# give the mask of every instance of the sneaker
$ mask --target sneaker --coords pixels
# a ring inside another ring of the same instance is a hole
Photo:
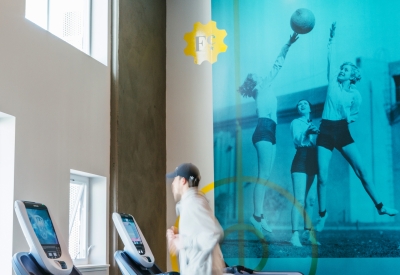
[[[298,247],[302,247],[302,245],[300,241],[298,231],[295,231],[292,235],[290,242],[293,246]]]
[[[321,232],[324,228],[325,223],[328,216],[328,213],[326,213],[324,217],[320,217],[315,226],[315,230],[318,232]]]
[[[316,238],[316,234],[315,231],[306,230],[302,233],[302,237],[301,235],[303,241],[308,243],[312,245],[321,245],[320,242],[318,242]]]
[[[262,228],[261,222],[256,221],[254,217],[252,216],[251,215],[250,220],[251,224],[253,225],[255,229],[262,233],[263,233]]]
[[[266,219],[264,218],[262,218],[260,223],[261,223],[262,228],[267,231],[271,233],[272,233],[272,229],[271,228],[268,224]]]
[[[379,210],[378,211],[379,215],[386,215],[384,214],[391,216],[396,216],[394,215],[398,214],[398,210],[384,206]]]

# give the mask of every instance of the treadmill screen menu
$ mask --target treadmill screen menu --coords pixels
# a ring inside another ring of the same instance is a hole
[[[139,254],[143,255],[145,252],[143,244],[139,234],[136,226],[132,217],[128,215],[121,215],[121,218],[125,227],[125,228],[127,231],[131,240],[137,249],[139,253]]]
[[[45,251],[48,258],[59,258],[61,255],[61,250],[54,228],[46,206],[42,205],[43,204],[29,203],[25,202],[25,204],[28,216],[33,229],[40,243]]]

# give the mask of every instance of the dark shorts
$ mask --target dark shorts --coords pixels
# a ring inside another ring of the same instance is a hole
[[[308,175],[316,175],[318,171],[317,149],[316,147],[300,147],[299,149],[298,147],[296,153],[292,162],[291,170],[291,174],[296,172],[300,173],[304,173]]]
[[[253,144],[254,144],[260,141],[267,141],[272,143],[273,145],[276,144],[276,122],[268,118],[260,118],[259,117],[257,126],[253,134],[252,139]]]
[[[348,124],[346,120],[333,121],[329,120],[325,120],[323,119],[319,128],[320,132],[317,138],[317,145],[328,149],[332,151],[334,148],[338,149],[355,142],[351,136],[349,129]]]

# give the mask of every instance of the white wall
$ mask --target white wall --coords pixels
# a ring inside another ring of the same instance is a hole
[[[13,212],[14,174],[15,128],[15,119],[16,118],[0,112],[0,187],[1,185],[0,200],[2,204],[1,214],[2,224],[7,224],[10,226],[3,226],[1,230],[0,241],[2,249],[0,251],[0,259],[4,259],[5,264],[3,268],[10,270],[11,266],[10,253],[12,250],[12,242],[13,230],[12,226],[13,216]]]
[[[15,154],[14,199],[28,200],[42,202],[50,208],[65,240],[68,235],[68,212],[69,176],[71,168],[109,178],[110,116],[110,76],[109,68],[32,23],[24,18],[25,0],[1,0],[0,5],[0,34],[1,38],[0,49],[2,55],[0,66],[0,111],[16,117]],[[28,251],[28,247],[17,220],[14,215],[13,228],[13,249],[8,258],[1,259],[8,267],[4,274],[11,274],[10,260],[13,252]],[[1,226],[13,226],[10,224]]]
[[[211,64],[207,61],[199,65],[194,64],[193,57],[185,55],[183,51],[186,46],[186,42],[183,38],[184,34],[192,31],[194,22],[208,23],[211,19],[211,3],[207,0],[190,1],[184,0],[167,0],[167,63],[166,120],[167,171],[174,170],[181,162],[191,162],[197,165],[202,175],[200,187],[204,186],[212,182],[214,177],[213,156],[212,97]],[[176,219],[175,208],[175,203],[173,199],[170,186],[167,186],[167,228],[173,225]],[[213,204],[212,192],[206,195]],[[168,270],[171,270],[171,264],[168,256]]]

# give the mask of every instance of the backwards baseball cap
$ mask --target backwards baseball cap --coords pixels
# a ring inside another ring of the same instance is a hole
[[[167,174],[166,173],[166,178],[171,179],[177,177],[175,176],[180,176],[185,178],[189,183],[189,186],[192,187],[198,186],[199,182],[201,178],[199,170],[196,166],[191,163],[183,163],[178,166],[174,171]]]

